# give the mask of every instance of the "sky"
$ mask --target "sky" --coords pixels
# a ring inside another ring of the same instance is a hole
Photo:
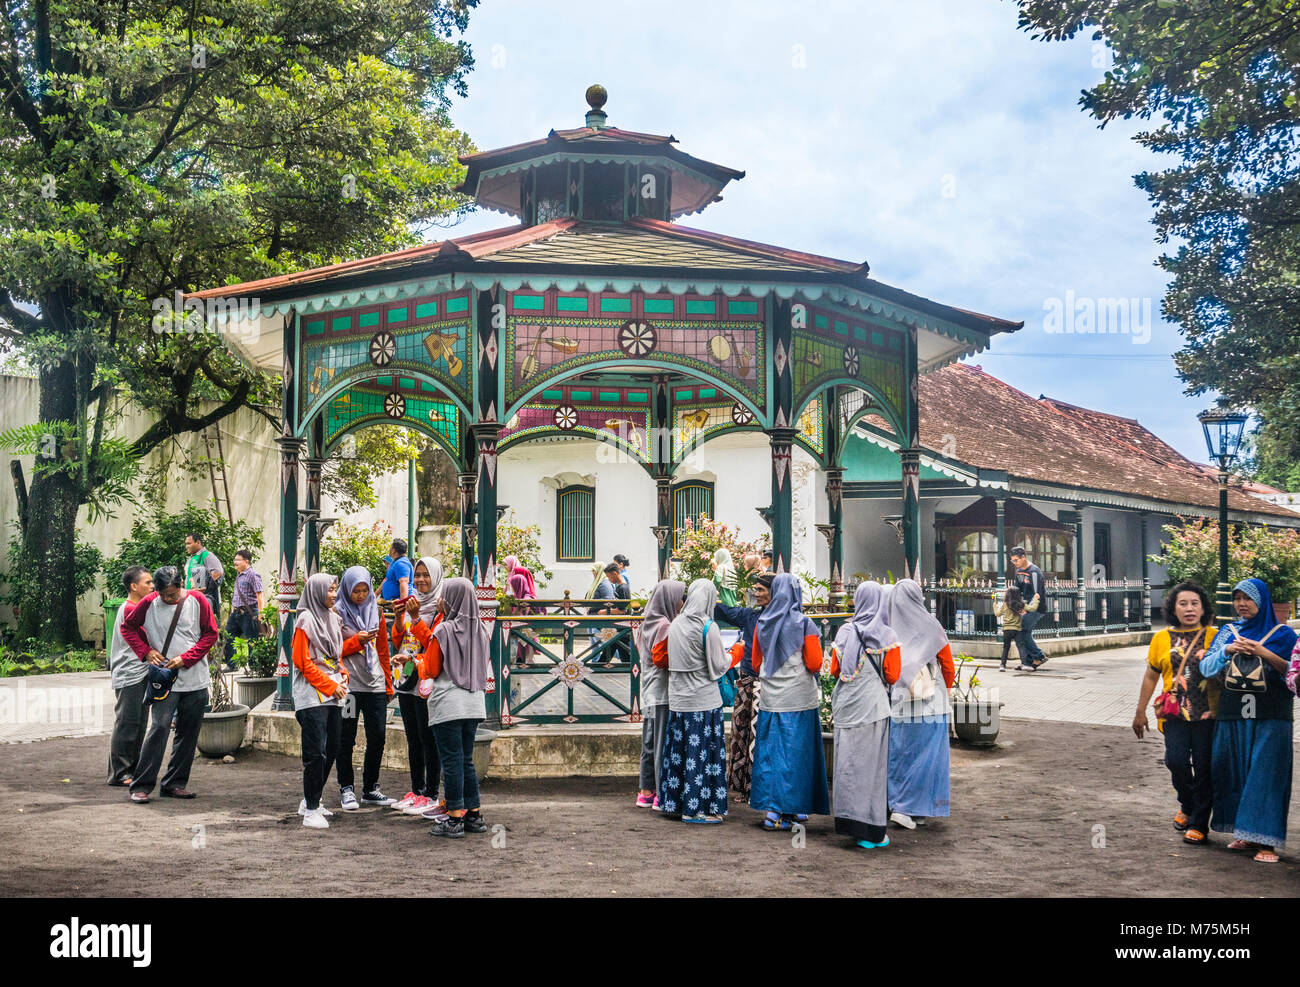
[[[716,204],[679,221],[684,225],[870,264],[873,278],[937,301],[1025,323],[1016,334],[995,336],[989,350],[967,360],[1025,392],[1136,419],[1197,462],[1207,457],[1196,414],[1213,402],[1210,395],[1186,397],[1171,360],[1181,337],[1159,314],[1167,276],[1158,266],[1151,206],[1132,176],[1169,165],[1130,139],[1144,124],[1122,121],[1102,129],[1078,105],[1079,94],[1102,78],[1107,52],[1087,36],[1065,44],[1037,41],[1019,28],[1012,0],[773,1],[481,0],[466,35],[476,57],[467,97],[454,100],[452,119],[483,150],[541,137],[550,129],[583,126],[586,86],[598,82],[607,87],[609,124],[632,130],[675,135],[686,153],[747,171]],[[510,225],[513,218],[479,210],[434,239]]]

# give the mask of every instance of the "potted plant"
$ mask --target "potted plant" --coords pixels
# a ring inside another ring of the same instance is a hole
[[[234,665],[245,668],[245,674],[234,679],[235,699],[238,704],[254,708],[275,691],[276,685],[275,671],[278,663],[278,605],[274,600],[265,605],[260,614],[270,631],[269,635],[251,639],[236,638],[234,645]]]
[[[220,655],[208,659],[211,679],[210,700],[197,741],[198,750],[207,757],[219,758],[235,754],[244,742],[249,706],[232,702],[227,677]]]
[[[977,667],[970,656],[960,655],[956,680],[951,696],[953,728],[959,739],[976,746],[991,746],[995,744],[1000,730],[1000,710],[1004,704],[998,700],[989,698],[982,692]],[[970,667],[964,686],[962,677],[969,663]]]

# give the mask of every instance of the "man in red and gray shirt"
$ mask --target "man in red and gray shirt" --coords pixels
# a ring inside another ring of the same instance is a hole
[[[183,589],[184,576],[176,566],[164,566],[153,574],[155,592],[144,597],[123,620],[120,634],[142,662],[177,670],[177,677],[165,698],[152,700],[150,722],[132,782],[130,798],[133,803],[148,803],[162,763],[173,718],[176,722],[171,758],[161,784],[161,796],[188,799],[196,797],[186,789],[209,694],[210,680],[207,655],[218,639],[218,630],[210,603],[202,592]]]
[[[1021,657],[1021,671],[1032,671],[1048,660],[1032,636],[1033,629],[1046,613],[1045,581],[1041,569],[1030,561],[1025,547],[1015,546],[1009,553],[1014,568],[1013,582],[1020,590],[1026,606],[1026,612],[1021,615],[1021,630],[1017,636],[1017,648]]]

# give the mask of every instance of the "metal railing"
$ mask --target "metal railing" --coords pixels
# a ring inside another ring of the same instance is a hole
[[[1045,615],[1034,628],[1034,637],[1058,637],[1109,634],[1151,629],[1149,580],[1125,579],[1102,581],[1046,580],[1044,587],[1045,604],[1040,608]],[[961,581],[940,579],[925,581],[923,588],[932,612],[951,638],[965,640],[995,639],[1000,637],[1000,628],[993,608],[1002,593],[993,579]]]

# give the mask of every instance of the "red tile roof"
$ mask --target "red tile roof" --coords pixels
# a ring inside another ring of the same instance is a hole
[[[1134,421],[1045,399],[1037,400],[973,366],[955,363],[921,377],[919,395],[920,437],[924,449],[951,452],[948,457],[975,468],[1005,471],[1016,479],[1082,490],[1101,490],[1176,504],[1217,509],[1217,479]],[[1233,484],[1229,491],[1230,509],[1300,521],[1300,514],[1253,497]],[[869,416],[864,422],[881,431],[893,432],[881,417]]]

